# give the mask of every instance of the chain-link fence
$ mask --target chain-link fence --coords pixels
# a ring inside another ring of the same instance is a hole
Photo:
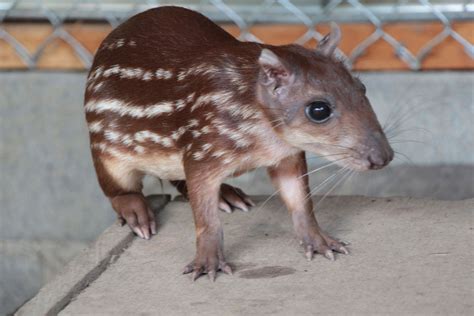
[[[392,1],[326,0],[250,0],[238,1],[234,0],[180,1],[169,2],[165,1],[88,0],[84,1],[70,0],[0,0],[0,45],[0,60],[8,51],[15,53],[27,69],[35,69],[49,44],[59,39],[69,46],[81,61],[83,67],[88,68],[91,64],[95,47],[88,47],[66,28],[67,24],[81,22],[91,23],[106,23],[114,27],[132,15],[153,7],[172,4],[187,7],[201,12],[217,22],[234,24],[239,30],[239,40],[264,41],[251,31],[254,26],[263,24],[296,25],[303,26],[305,31],[293,42],[304,45],[321,39],[322,35],[317,26],[332,20],[341,23],[364,23],[370,25],[372,31],[348,51],[339,50],[339,54],[346,57],[350,67],[359,60],[376,42],[383,41],[388,44],[397,58],[405,64],[407,68],[414,70],[420,69],[423,62],[433,51],[436,47],[448,39],[453,40],[462,47],[466,58],[471,62],[474,58],[474,48],[469,38],[454,29],[452,24],[461,21],[473,22],[474,15],[474,4],[470,1],[434,1],[422,0],[414,1],[404,0]],[[386,30],[385,25],[399,21],[410,22],[435,22],[441,25],[434,34],[415,51],[411,49],[401,40]],[[20,39],[18,33],[9,31],[9,24],[30,23],[48,24],[51,28],[51,32],[34,47],[30,47]]]

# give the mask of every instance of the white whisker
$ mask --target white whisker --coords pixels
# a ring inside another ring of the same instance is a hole
[[[316,207],[321,204],[324,199],[341,183],[348,178],[348,176],[354,172],[353,170],[346,170],[346,171],[340,179],[328,190],[320,200],[316,203],[315,207]]]
[[[349,159],[348,157],[344,157],[333,161],[327,164],[312,170],[298,177],[298,179],[303,177],[306,176],[307,176],[316,172],[324,169],[328,167],[336,164],[341,161]]]

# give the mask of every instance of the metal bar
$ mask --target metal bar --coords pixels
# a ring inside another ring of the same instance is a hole
[[[383,22],[401,21],[438,20],[432,9],[440,12],[450,20],[469,20],[474,19],[474,4],[465,4],[431,4],[432,8],[428,7],[422,4],[407,4],[399,6],[387,5],[363,5]],[[139,12],[156,6],[147,4],[134,5],[130,4],[101,4],[99,11],[96,5],[91,3],[80,3],[75,11],[70,13],[68,19],[105,20],[104,13],[111,13],[118,18],[127,18],[132,10]],[[307,16],[313,19],[317,16],[318,22],[334,21],[339,22],[356,22],[367,21],[367,16],[348,6],[338,6],[332,10],[330,15],[326,15],[324,9],[316,5],[297,6]],[[217,7],[217,3],[221,3],[232,8],[235,13],[241,17],[252,16],[260,6],[254,5],[230,5],[223,1],[213,1],[204,5],[190,4],[185,6],[200,11],[212,19],[221,22],[230,22],[231,18]],[[262,14],[258,15],[255,21],[257,23],[268,23],[272,22],[287,23],[298,23],[302,20],[293,14],[289,14],[288,9],[283,6],[272,6]],[[7,19],[14,19],[43,20],[44,16],[34,6],[18,6],[9,12]],[[71,7],[64,3],[55,3],[47,6],[48,8],[60,15],[68,11]],[[6,10],[10,4],[5,2],[0,2],[0,11]]]

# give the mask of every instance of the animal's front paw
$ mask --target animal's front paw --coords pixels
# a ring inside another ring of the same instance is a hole
[[[197,240],[197,250],[194,260],[184,268],[183,274],[192,273],[192,280],[194,281],[203,274],[208,274],[210,280],[215,281],[217,272],[220,271],[230,275],[232,274],[232,269],[226,262],[223,255],[222,244],[222,233],[202,233]]]
[[[216,258],[207,258],[205,259],[196,257],[192,262],[185,267],[183,274],[187,274],[192,272],[192,280],[194,281],[198,278],[203,274],[208,274],[210,280],[215,282],[216,275],[219,270],[227,274],[232,275],[232,269],[224,260],[220,260]]]
[[[133,232],[135,232],[140,237],[144,239],[149,239],[151,235],[156,234],[156,224],[153,212],[151,210],[148,205],[146,200],[142,194],[132,193],[118,196],[111,198],[112,205],[118,215],[119,224],[124,225],[126,222]]]
[[[246,212],[253,206],[255,206],[254,202],[240,189],[226,184],[222,184],[221,187],[219,205],[219,209],[225,212],[230,213],[235,209],[239,209]]]
[[[343,254],[350,254],[346,247],[347,243],[342,242],[335,239],[331,237],[325,233],[321,231],[315,231],[311,233],[304,236],[301,241],[301,245],[304,246],[306,258],[311,261],[315,252],[320,254],[332,261],[336,260],[335,259],[333,251]]]

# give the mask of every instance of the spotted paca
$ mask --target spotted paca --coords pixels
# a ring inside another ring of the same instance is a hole
[[[222,183],[225,179],[261,167],[267,167],[270,176],[292,216],[297,236],[301,241],[310,260],[315,252],[334,260],[333,252],[348,253],[342,243],[330,237],[320,229],[315,217],[309,191],[305,151],[323,155],[344,167],[361,170],[382,168],[393,158],[393,153],[365,94],[365,86],[333,55],[341,37],[338,27],[333,24],[331,33],[320,42],[316,50],[310,50],[297,45],[273,46],[237,40],[217,25],[199,13],[179,7],[160,7],[136,15],[115,29],[102,43],[95,57],[87,82],[85,97],[85,111],[89,129],[92,154],[99,182],[122,223],[127,223],[136,234],[146,239],[157,233],[154,216],[142,194],[142,179],[145,174],[168,180],[189,199],[193,210],[197,237],[196,258],[184,268],[186,273],[193,272],[193,280],[206,272],[213,281],[218,270],[231,274],[231,267],[225,262],[222,241],[223,232],[218,216],[218,209],[230,212],[234,209],[248,211],[254,204],[243,191]]]

